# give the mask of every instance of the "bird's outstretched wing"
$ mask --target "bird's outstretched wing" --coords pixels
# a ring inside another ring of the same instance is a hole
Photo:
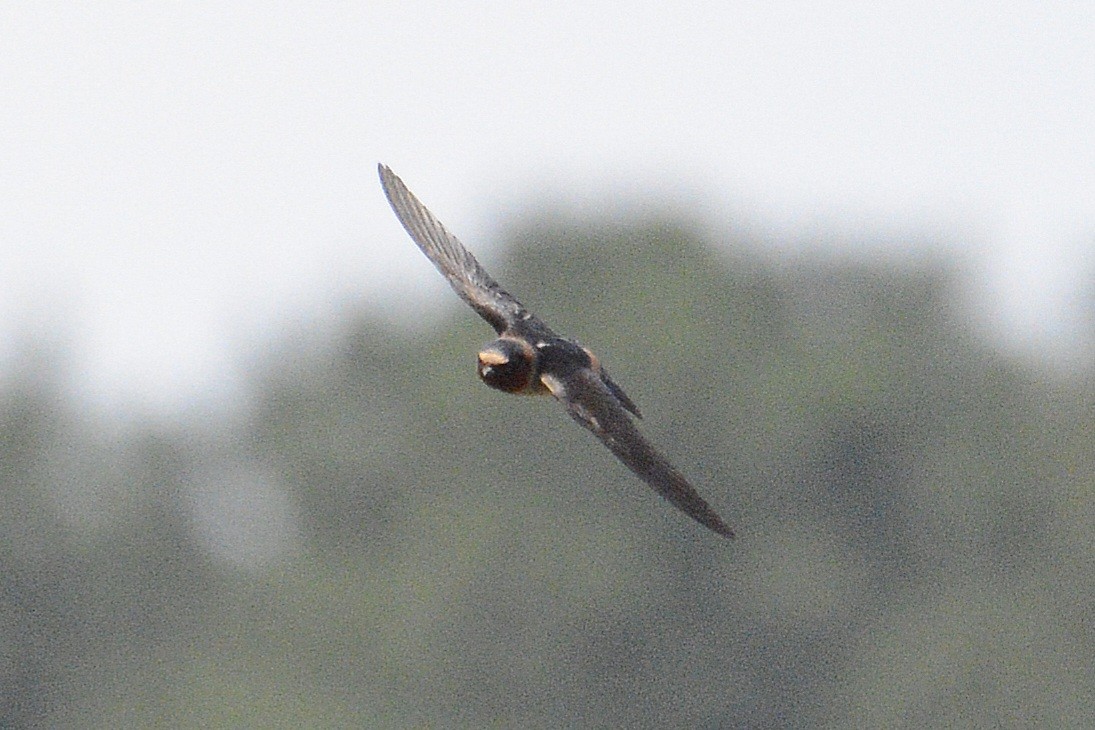
[[[457,293],[500,334],[526,318],[525,308],[511,295],[501,288],[472,255],[407,188],[400,178],[381,163],[378,167],[381,184],[392,208],[410,237],[446,278]]]
[[[589,368],[579,368],[562,377],[550,374],[542,375],[543,383],[565,407],[574,420],[595,434],[620,461],[669,502],[701,524],[726,538],[733,538],[733,531],[675,468],[642,435],[599,376]]]

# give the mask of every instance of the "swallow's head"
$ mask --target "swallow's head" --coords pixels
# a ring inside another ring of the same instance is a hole
[[[532,346],[523,340],[502,338],[493,342],[478,353],[478,375],[489,386],[510,393],[532,392],[535,388],[538,366],[536,352]]]

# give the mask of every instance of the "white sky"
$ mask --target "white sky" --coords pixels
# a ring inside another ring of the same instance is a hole
[[[401,232],[376,182],[376,161],[389,163],[445,222],[488,259],[502,222],[540,197],[596,211],[663,193],[719,225],[769,229],[789,247],[815,233],[840,240],[891,232],[932,230],[976,277],[971,302],[1021,352],[1054,351],[1090,357],[1092,332],[1081,329],[1081,292],[1095,277],[1095,13],[1087,2],[835,3],[818,2],[446,3],[401,1],[377,3],[1,3],[0,15],[0,362],[47,330],[75,349],[71,385],[99,404],[159,409],[230,394],[244,348],[287,327],[308,327],[348,300],[428,292],[404,317],[456,304],[442,280]]]

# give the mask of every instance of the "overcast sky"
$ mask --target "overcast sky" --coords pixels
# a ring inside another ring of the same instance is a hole
[[[0,65],[0,363],[48,330],[73,351],[70,384],[106,407],[170,408],[231,393],[243,349],[287,327],[305,327],[354,300],[380,301],[395,288],[421,304],[405,318],[458,303],[397,225],[376,182],[376,162],[390,164],[441,218],[489,261],[501,226],[541,198],[593,212],[663,195],[722,227],[764,228],[788,251],[817,233],[836,246],[908,231],[931,234],[973,274],[971,300],[1014,349],[1057,352],[1083,340],[1080,315],[1095,274],[1095,17],[1086,2],[853,3],[849,2],[663,3],[397,3],[0,3]]]

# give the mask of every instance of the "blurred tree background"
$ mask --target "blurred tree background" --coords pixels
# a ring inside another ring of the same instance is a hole
[[[758,243],[712,234],[669,214],[632,224],[547,216],[514,233],[506,259],[487,268],[553,326],[593,347],[645,414],[644,429],[740,534],[731,544],[707,532],[662,502],[549,399],[515,399],[487,389],[474,376],[474,354],[492,333],[452,295],[445,320],[420,337],[398,330],[364,309],[255,353],[248,406],[179,420],[106,427],[65,396],[54,357],[29,353],[1,390],[0,727],[73,727],[1095,727],[1095,385],[1091,373],[1048,374],[993,350],[960,314],[956,278],[945,260],[892,263],[811,257],[775,262]]]

